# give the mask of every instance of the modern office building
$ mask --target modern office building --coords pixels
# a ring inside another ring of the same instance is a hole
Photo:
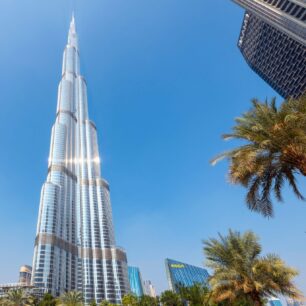
[[[155,298],[157,296],[155,288],[150,280],[146,280],[143,282],[144,288],[144,294]]]
[[[140,271],[138,267],[134,267],[130,266],[128,268],[128,275],[129,279],[130,289],[132,293],[139,297],[143,295],[144,293],[143,283]]]
[[[80,71],[78,39],[73,16],[70,26],[67,44],[64,51],[61,80],[59,84],[56,117],[52,130],[47,178],[42,187],[33,262],[32,284],[41,291],[51,293],[56,296],[68,291],[75,290],[82,291],[86,305],[93,300],[97,301],[106,300],[116,304],[120,304],[122,296],[129,292],[129,286],[126,255],[124,251],[116,246],[113,226],[109,184],[101,176],[99,151],[98,147],[96,126],[89,118],[88,114],[86,82]]]
[[[286,98],[291,97],[298,97],[305,93],[306,89],[306,0],[232,0],[240,5],[246,10],[238,42],[238,46],[248,65],[275,90],[281,95]]]
[[[291,37],[302,44],[306,46],[306,24],[306,5],[305,0],[233,0],[234,2],[243,7],[247,11],[252,13],[259,17],[264,21],[271,25],[275,28]]]
[[[208,279],[209,275],[206,269],[199,267],[180,262],[175,260],[169,259],[165,259],[166,273],[170,290],[177,291],[179,286],[189,287],[197,283],[202,284],[206,283],[207,279]]]
[[[19,283],[22,284],[27,285],[31,285],[31,279],[32,271],[32,267],[27,265],[24,265],[20,267],[19,276]]]

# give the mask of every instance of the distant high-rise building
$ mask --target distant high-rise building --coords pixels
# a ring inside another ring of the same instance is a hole
[[[8,292],[12,290],[17,290],[21,289],[27,294],[32,294],[33,286],[31,285],[31,281],[32,267],[27,265],[24,265],[20,267],[19,272],[19,277],[18,282],[14,283],[8,283],[0,284],[0,298],[1,298],[5,297]]]
[[[56,118],[52,131],[47,178],[42,187],[33,262],[33,270],[32,283],[41,292],[48,292],[56,296],[68,291],[75,290],[82,292],[86,305],[93,300],[99,303],[104,299],[116,304],[120,304],[122,296],[129,292],[129,286],[126,255],[124,251],[116,246],[113,226],[109,184],[101,177],[96,125],[89,119],[87,101],[87,86],[84,78],[80,73],[79,48],[74,18],[72,18],[68,36],[68,42],[64,50],[61,80],[58,89],[58,97]]]
[[[281,95],[286,98],[291,97],[297,98],[306,92],[306,0],[232,0],[240,5],[246,10],[238,43],[239,48],[246,61],[253,70]]]
[[[168,281],[170,289],[177,292],[179,286],[189,287],[197,283],[201,284],[205,284],[209,276],[207,270],[203,268],[191,265],[174,260],[170,259],[165,259],[166,272]]]
[[[138,267],[133,267],[129,266],[128,269],[128,274],[131,292],[137,296],[139,297],[143,295],[144,293],[143,283],[140,271]]]
[[[31,283],[32,267],[27,265],[24,265],[20,267],[19,276],[19,283],[23,285],[30,285]]]
[[[275,298],[271,298],[270,300],[269,298],[268,305],[271,306],[282,306],[282,304],[280,300],[280,299]]]
[[[156,297],[157,296],[155,288],[152,284],[150,280],[146,280],[143,282],[144,286],[144,294],[152,297]]]

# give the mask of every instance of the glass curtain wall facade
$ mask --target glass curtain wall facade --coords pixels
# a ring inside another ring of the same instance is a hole
[[[138,267],[133,267],[129,266],[128,269],[128,274],[131,292],[135,295],[139,297],[143,295],[144,293],[143,283],[140,271]]]
[[[165,259],[166,273],[170,290],[177,291],[180,286],[188,287],[192,286],[197,283],[202,284],[206,283],[207,279],[208,279],[209,275],[206,269],[199,267],[180,262],[175,260],[169,259]]]
[[[306,45],[306,4],[305,0],[232,0],[244,8],[248,11],[256,15],[266,22],[282,32],[287,34],[295,40],[300,42],[301,44]]]
[[[58,89],[58,98],[55,123],[52,128],[47,178],[42,188],[34,252],[32,284],[42,292],[48,292],[57,296],[67,291],[76,290],[82,292],[86,304],[93,300],[100,301],[107,300],[113,303],[120,303],[123,295],[129,292],[129,286],[127,270],[127,260],[125,252],[116,246],[113,226],[109,184],[101,177],[100,162],[96,126],[89,118],[88,114],[86,81],[80,74],[79,48],[74,16],[69,27],[68,42],[64,50],[62,69],[62,76]]]
[[[303,44],[295,40],[286,34],[278,30],[255,15],[248,12],[245,15],[239,39],[238,46],[243,56],[250,67],[275,90],[282,96],[286,98],[290,97],[297,98],[306,93],[306,49]]]
[[[297,98],[304,94],[306,90],[306,0],[232,0],[246,9],[238,44],[239,48],[246,61],[253,70],[284,98]]]

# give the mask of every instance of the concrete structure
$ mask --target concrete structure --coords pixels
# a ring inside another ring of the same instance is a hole
[[[76,290],[82,292],[86,305],[93,300],[99,302],[105,300],[120,305],[122,296],[129,293],[129,286],[126,255],[124,251],[116,246],[113,224],[109,184],[101,176],[101,168],[97,137],[97,129],[94,123],[89,119],[87,101],[87,87],[85,79],[80,73],[79,48],[74,16],[70,24],[67,44],[64,51],[61,80],[58,89],[58,97],[56,115],[56,119],[52,129],[47,179],[42,188],[41,195],[33,262],[33,271],[32,284],[43,292],[48,292],[56,296],[68,291]]]

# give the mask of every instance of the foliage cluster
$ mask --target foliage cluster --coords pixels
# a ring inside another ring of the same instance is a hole
[[[277,255],[273,254],[261,255],[262,249],[258,238],[253,232],[249,231],[242,234],[231,230],[226,236],[219,235],[218,239],[209,239],[205,241],[203,250],[207,260],[207,266],[212,270],[212,274],[208,280],[208,284],[195,284],[190,287],[178,286],[176,292],[167,290],[162,293],[160,297],[156,298],[148,296],[137,297],[131,294],[125,295],[122,300],[123,306],[186,306],[263,306],[266,299],[273,296],[283,295],[292,298],[299,298],[300,294],[292,280],[298,274],[296,270],[287,266]],[[25,291],[20,289],[9,291],[4,299],[0,300],[0,306],[83,306],[83,298],[80,292],[73,291],[65,293],[56,300],[51,294],[46,294],[40,301],[33,296],[28,295]],[[115,306],[106,301],[101,302],[99,305],[93,300],[90,306]]]
[[[221,154],[212,161],[213,164],[226,157],[229,161],[229,178],[232,183],[241,185],[247,188],[246,203],[249,209],[260,213],[268,217],[273,216],[273,207],[271,197],[273,194],[278,201],[283,201],[282,190],[286,181],[292,189],[295,195],[300,199],[304,199],[297,185],[296,180],[298,175],[306,177],[306,94],[297,100],[292,99],[286,100],[278,107],[274,98],[271,102],[267,102],[262,103],[255,99],[252,101],[253,107],[236,120],[236,124],[232,129],[232,133],[223,135],[224,140],[233,139],[242,140],[244,144]]]

